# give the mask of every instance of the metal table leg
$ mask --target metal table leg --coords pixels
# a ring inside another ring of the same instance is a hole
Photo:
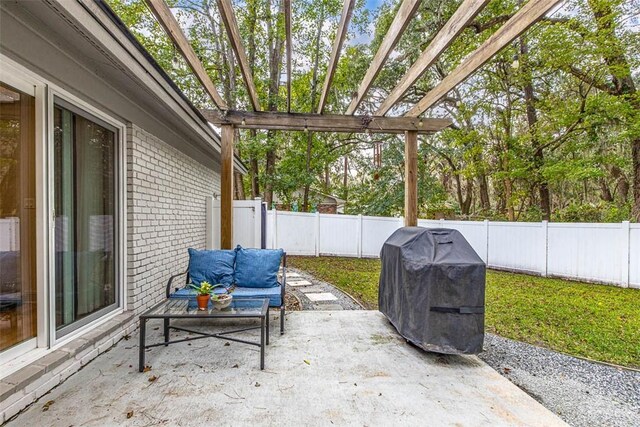
[[[165,346],[168,346],[169,338],[169,332],[170,322],[170,318],[165,318],[164,321],[164,334]]]
[[[265,317],[267,316],[262,316],[261,319],[261,332],[260,353],[260,362],[261,370],[264,370],[264,363],[265,341]]]
[[[267,307],[266,318],[266,345],[269,345],[270,332],[270,328],[269,324],[270,322],[269,307]]]
[[[140,318],[140,332],[139,355],[139,372],[143,372],[145,363],[145,350],[146,328],[146,318]]]

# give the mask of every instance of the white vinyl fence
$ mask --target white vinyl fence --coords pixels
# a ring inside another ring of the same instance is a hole
[[[610,224],[572,223],[531,223],[419,220],[419,225],[425,227],[445,227],[459,230],[489,267],[610,284],[626,287],[640,288],[640,225],[627,222]],[[403,226],[403,218],[393,218],[346,215],[299,213],[272,210],[267,212],[266,231],[266,248],[282,248],[290,255],[330,255],[350,257],[377,257],[384,242],[396,229]],[[233,222],[237,233],[238,218]]]
[[[233,202],[234,209],[233,228],[233,240],[235,245],[239,244],[247,248],[260,248],[262,233],[261,216],[262,202],[259,198],[254,200],[237,200]],[[207,197],[206,204],[206,249],[216,249],[220,248],[220,201],[211,197]]]

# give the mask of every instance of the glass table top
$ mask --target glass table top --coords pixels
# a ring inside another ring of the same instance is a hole
[[[198,310],[196,298],[182,299],[168,299],[158,304],[142,314],[140,317],[154,317],[158,318],[169,317],[249,317],[262,316],[266,314],[269,302],[268,298],[234,298],[228,307],[221,309],[215,308],[212,302],[210,302],[207,310]]]

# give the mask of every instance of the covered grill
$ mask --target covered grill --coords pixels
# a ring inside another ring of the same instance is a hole
[[[484,302],[486,265],[458,230],[449,229],[430,229],[419,227],[404,227],[393,233],[384,244],[381,253],[382,268],[379,285],[379,309],[405,338],[425,350],[451,354],[476,354],[482,351],[484,335]]]

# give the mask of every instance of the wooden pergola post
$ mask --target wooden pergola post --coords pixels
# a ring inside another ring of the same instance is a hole
[[[405,220],[404,222],[405,226],[417,226],[417,208],[418,202],[417,179],[417,131],[407,131],[405,134]]]
[[[234,163],[233,164],[234,156],[235,130],[233,125],[223,125],[221,137],[221,200],[220,223],[221,237],[220,244],[221,249],[233,249],[233,197],[234,191],[233,187]]]

